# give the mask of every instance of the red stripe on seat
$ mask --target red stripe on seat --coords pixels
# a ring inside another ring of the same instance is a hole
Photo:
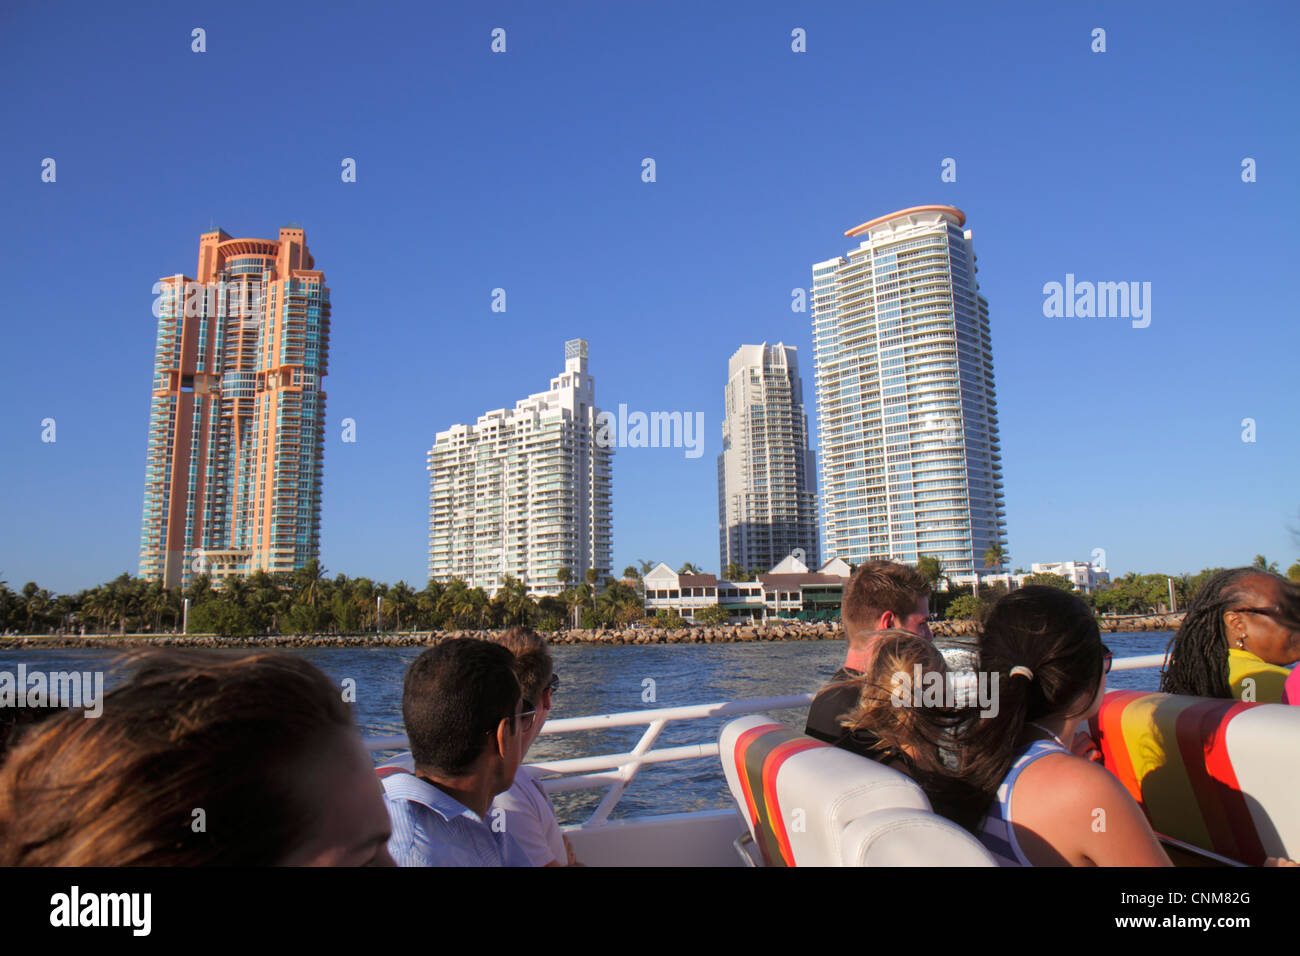
[[[776,780],[780,769],[786,760],[797,754],[811,749],[829,747],[826,743],[807,737],[803,737],[782,744],[775,748],[769,756],[763,768],[763,788],[771,826],[776,836],[781,854],[786,866],[795,865],[783,814],[779,805],[776,789]]]
[[[1230,818],[1236,810],[1231,794],[1209,770],[1206,759],[1214,747],[1214,738],[1220,734],[1227,715],[1235,706],[1232,700],[1202,699],[1183,708],[1174,719],[1174,735],[1186,778],[1199,810],[1199,815],[1210,840],[1209,849],[1239,860],[1237,842]],[[1228,773],[1233,774],[1229,764]]]
[[[770,723],[752,728],[741,733],[736,740],[733,751],[733,758],[745,801],[745,806],[752,833],[766,858],[767,853],[761,838],[763,823],[754,795],[746,765],[746,754],[752,743],[775,730],[784,729],[782,724]]]
[[[1146,696],[1150,692],[1136,691],[1115,691],[1105,695],[1099,713],[1091,720],[1094,738],[1099,740],[1105,767],[1116,776],[1138,803],[1142,805],[1142,795],[1122,728],[1123,713],[1126,707],[1135,700]]]
[[[1227,701],[1216,726],[1204,722],[1200,731],[1203,741],[1203,769],[1206,776],[1214,781],[1233,840],[1233,849],[1219,852],[1251,865],[1263,865],[1266,855],[1250,812],[1246,797],[1241,793],[1226,742],[1227,725],[1239,714],[1261,704]]]

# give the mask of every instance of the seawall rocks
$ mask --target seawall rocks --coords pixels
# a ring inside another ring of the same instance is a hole
[[[240,638],[213,635],[35,636],[0,638],[0,649],[115,648],[123,649],[180,647],[243,648],[340,648],[429,646],[449,638],[470,637],[485,638],[496,632],[481,630],[442,631],[350,635],[281,635]],[[765,624],[685,627],[674,629],[643,627],[602,628],[594,630],[571,629],[547,635],[551,644],[576,645],[582,644],[605,645],[704,643],[807,640],[841,640],[844,634],[839,622],[812,622],[778,621]],[[1183,617],[1181,613],[1172,614],[1099,619],[1103,633],[1176,630]],[[940,621],[929,625],[935,637],[977,636],[981,630],[976,621]]]

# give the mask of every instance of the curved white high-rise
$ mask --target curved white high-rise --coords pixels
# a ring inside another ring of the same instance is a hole
[[[979,295],[971,230],[965,230],[965,213],[947,205],[916,206],[865,222],[844,234],[860,241],[856,249],[813,266],[813,326],[818,416],[823,554],[855,563],[883,557],[914,564],[921,553],[938,557],[945,572],[961,574],[984,568],[984,554],[995,545],[1005,547],[1005,515],[987,302]]]

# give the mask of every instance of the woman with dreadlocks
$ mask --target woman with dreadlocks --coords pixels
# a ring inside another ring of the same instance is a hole
[[[1300,660],[1300,587],[1275,574],[1255,568],[1238,568],[1217,572],[1206,581],[1189,606],[1182,624],[1169,645],[1169,660],[1159,685],[1162,692],[1205,697],[1245,699],[1259,702],[1300,704],[1283,690],[1291,673],[1288,667]]]

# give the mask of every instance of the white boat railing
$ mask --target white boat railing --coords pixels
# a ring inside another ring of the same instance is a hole
[[[756,698],[733,701],[548,720],[541,732],[544,736],[645,725],[646,729],[632,751],[534,762],[527,765],[537,771],[561,775],[541,781],[548,793],[563,792],[608,787],[597,809],[578,829],[591,829],[603,826],[629,786],[645,765],[719,756],[719,748],[716,739],[688,745],[651,749],[669,724],[718,717],[729,717],[807,707],[814,697],[813,693],[778,697]],[[1152,654],[1112,660],[1111,672],[1135,670],[1164,666],[1165,654]],[[365,745],[369,751],[405,750],[409,747],[406,735],[365,737]]]

